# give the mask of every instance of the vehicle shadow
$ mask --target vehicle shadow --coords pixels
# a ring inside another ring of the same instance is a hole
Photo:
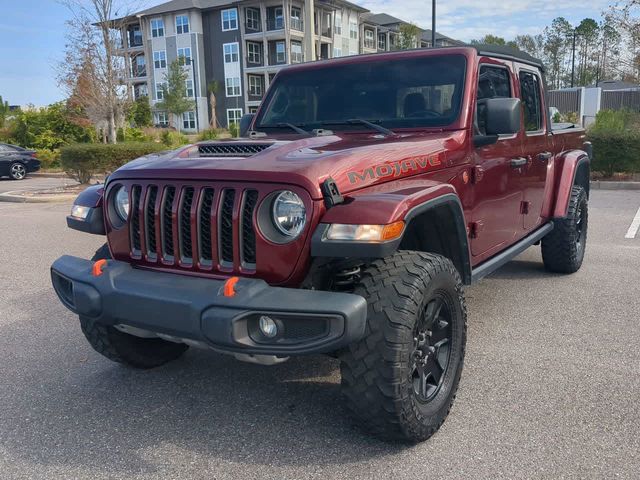
[[[537,261],[516,259],[509,262],[488,276],[487,278],[498,279],[535,279],[548,277],[554,274],[545,270],[542,260]]]
[[[37,361],[33,352],[26,361],[24,378],[8,379],[3,387],[14,390],[0,395],[5,398],[0,423],[0,451],[40,466],[89,469],[97,474],[117,474],[129,476],[158,473],[164,462],[163,455],[206,460],[209,466],[231,462],[263,466],[318,466],[338,463],[354,463],[396,454],[408,447],[378,441],[353,426],[346,413],[339,391],[338,360],[320,356],[295,358],[286,363],[270,367],[242,363],[228,356],[202,350],[190,349],[183,358],[163,367],[147,371],[134,370],[111,363],[81,343],[80,335],[71,333],[68,347],[63,347],[64,338],[55,336],[43,349]],[[40,370],[36,370],[36,361],[44,362]]]

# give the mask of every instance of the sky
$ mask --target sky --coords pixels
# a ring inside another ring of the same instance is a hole
[[[65,44],[65,22],[71,15],[67,8],[55,0],[0,0],[0,96],[12,105],[44,105],[64,99],[65,94],[56,84],[56,67],[63,57]],[[518,34],[537,34],[556,17],[563,16],[575,25],[584,17],[597,18],[612,0],[510,0],[501,2],[482,0],[437,0],[437,31],[458,40],[467,41],[488,34],[498,35],[510,40]],[[431,3],[427,0],[350,0],[376,13],[384,12],[414,23],[424,28],[431,28]],[[140,3],[145,7],[165,2],[158,0],[144,0]]]

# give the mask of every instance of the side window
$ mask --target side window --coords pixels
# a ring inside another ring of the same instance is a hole
[[[524,123],[526,132],[534,131],[538,131],[543,128],[541,96],[540,91],[540,83],[537,75],[529,72],[520,71],[520,82],[521,98],[524,114]]]
[[[485,104],[484,100],[492,98],[507,98],[512,97],[509,71],[505,68],[482,65],[479,72],[478,93],[477,112],[476,110],[477,120],[476,122],[478,133],[482,134],[486,134],[485,121],[486,121],[485,108]]]

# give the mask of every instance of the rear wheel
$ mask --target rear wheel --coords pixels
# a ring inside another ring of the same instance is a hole
[[[21,180],[25,178],[27,173],[26,168],[23,164],[18,162],[15,162],[10,165],[9,174],[10,178],[14,180]]]
[[[545,268],[551,272],[564,273],[574,273],[581,267],[585,252],[587,236],[588,218],[588,202],[586,193],[583,187],[575,185],[572,189],[568,212],[566,218],[554,220],[554,229],[542,239],[542,255]]]
[[[187,345],[168,341],[158,338],[145,338],[131,335],[123,332],[112,326],[102,324],[81,316],[80,321],[82,331],[94,350],[113,361],[136,368],[147,369],[157,367],[178,358],[188,349]],[[112,258],[105,243],[93,256],[92,261]]]
[[[451,261],[440,255],[403,251],[387,258],[378,260],[363,269],[361,279],[354,293],[362,295],[368,302],[367,324],[365,338],[349,347],[341,356],[342,387],[348,407],[362,427],[383,439],[416,442],[425,440],[437,431],[449,413],[455,397],[462,370],[466,338],[466,310],[460,277]]]

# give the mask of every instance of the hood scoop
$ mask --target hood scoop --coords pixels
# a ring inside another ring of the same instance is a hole
[[[198,150],[200,157],[207,157],[211,156],[220,157],[250,157],[259,153],[273,145],[273,143],[255,143],[227,142],[229,143],[205,144],[198,145]]]

